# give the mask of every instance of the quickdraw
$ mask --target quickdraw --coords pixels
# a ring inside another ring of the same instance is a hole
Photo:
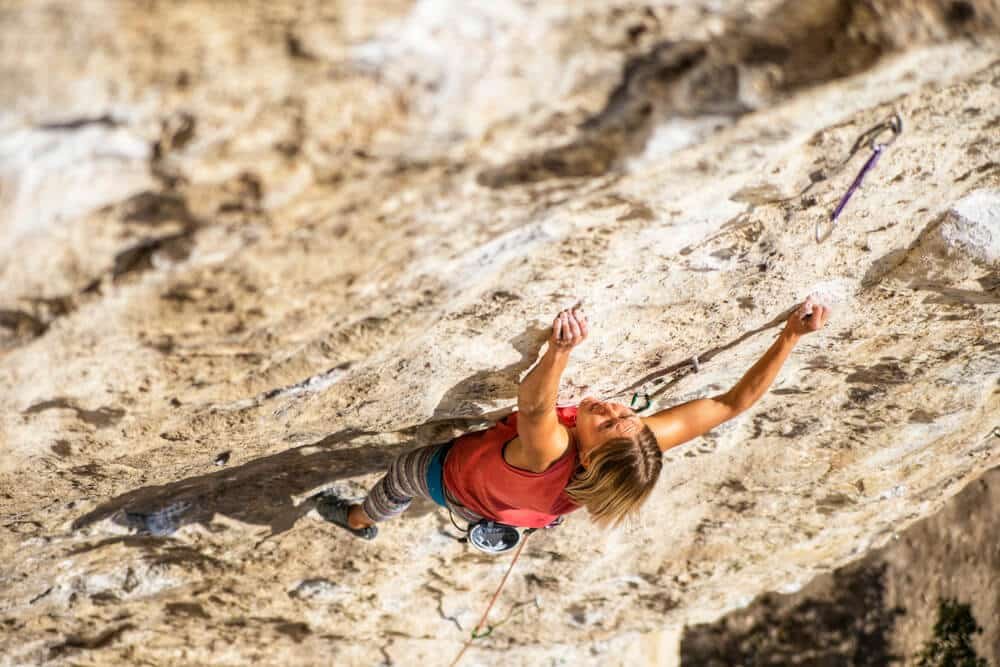
[[[860,136],[853,146],[845,163],[866,143],[870,146],[872,153],[832,213],[830,219],[830,226],[826,233],[820,236],[821,221],[817,221],[815,230],[816,242],[820,243],[830,236],[836,224],[837,219],[843,211],[851,197],[858,188],[866,175],[877,163],[884,150],[895,141],[902,132],[903,128],[902,116],[897,112],[889,119],[875,126]],[[891,135],[885,143],[877,141],[886,131],[891,131]]]
[[[634,392],[630,401],[630,407],[638,413],[642,413],[652,407],[652,398],[663,391],[661,390],[654,391],[651,395],[644,384],[638,391]],[[695,373],[700,372],[701,366],[698,355],[693,355],[689,361]],[[676,365],[676,368],[683,367],[686,362]],[[624,391],[614,395],[616,396],[621,395]]]

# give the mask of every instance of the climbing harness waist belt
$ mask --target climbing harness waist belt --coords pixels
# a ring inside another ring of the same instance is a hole
[[[451,441],[441,446],[433,456],[427,470],[427,483],[428,489],[433,500],[438,504],[442,506],[447,507],[444,490],[443,477],[443,469],[444,459],[455,441]]]

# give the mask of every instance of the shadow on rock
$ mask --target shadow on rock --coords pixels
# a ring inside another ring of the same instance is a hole
[[[512,346],[521,356],[518,360],[501,368],[481,370],[461,380],[445,392],[428,421],[407,431],[417,439],[426,442],[444,442],[456,436],[456,430],[470,432],[486,428],[511,413],[516,404],[521,374],[530,368],[538,358],[540,349],[547,338],[550,329],[542,327],[530,327],[509,341]],[[511,407],[485,412],[477,404],[481,400],[510,400]]]
[[[244,523],[270,526],[272,536],[286,531],[314,507],[311,501],[295,503],[294,498],[331,483],[385,470],[394,457],[421,444],[447,441],[459,433],[481,429],[509,413],[509,408],[485,414],[472,403],[478,399],[510,398],[515,403],[520,374],[534,363],[548,329],[528,328],[509,342],[521,355],[519,360],[502,368],[480,371],[458,383],[443,396],[430,420],[396,432],[411,441],[406,444],[393,446],[374,444],[343,448],[336,446],[377,433],[350,428],[331,435],[318,442],[297,447],[238,466],[166,484],[139,488],[112,499],[73,522],[73,529],[79,529],[108,518],[145,534],[156,536],[170,535],[183,525],[198,523],[208,526],[217,513]]]
[[[289,529],[313,507],[311,502],[295,503],[293,498],[329,483],[383,470],[394,457],[411,446],[407,445],[389,447],[376,445],[342,448],[334,446],[373,433],[349,429],[332,435],[320,441],[261,458],[239,466],[162,485],[143,487],[116,497],[74,521],[73,528],[78,529],[108,518],[154,535],[168,535],[182,525],[199,522],[207,527],[217,513],[241,522],[269,526],[273,536]]]

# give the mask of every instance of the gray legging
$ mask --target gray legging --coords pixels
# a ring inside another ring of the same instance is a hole
[[[397,457],[390,465],[385,475],[372,487],[363,503],[363,510],[371,520],[378,522],[398,516],[409,507],[414,497],[422,497],[433,501],[427,482],[429,466],[434,455],[443,445],[438,444],[420,447]],[[476,522],[482,517],[459,504],[445,488],[445,496],[448,509],[454,514],[471,522]]]

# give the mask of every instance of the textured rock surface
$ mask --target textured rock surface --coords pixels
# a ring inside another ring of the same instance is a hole
[[[800,343],[767,396],[739,418],[673,452],[641,526],[597,538],[583,515],[531,541],[494,614],[508,621],[466,657],[470,664],[632,664],[672,660],[682,625],[710,621],[769,590],[788,591],[881,545],[1000,461],[992,430],[998,423],[1000,276],[995,203],[1000,185],[996,2],[701,2],[651,7],[631,2],[468,3],[438,1],[331,4],[316,2],[5,2],[0,5],[0,384],[0,652],[2,664],[191,664],[446,664],[457,652],[506,566],[455,543],[447,516],[421,504],[367,545],[321,522],[303,499],[329,485],[359,492],[404,447],[482,427],[514,405],[519,375],[534,362],[552,313],[582,297],[595,330],[566,373],[562,398],[626,397],[644,384],[663,407],[730,387],[768,347],[786,310],[817,288],[839,301],[827,330]],[[868,152],[844,164],[857,137],[897,109],[907,129],[882,158],[823,245],[812,240]],[[135,534],[136,525],[181,526],[169,537]]]
[[[950,599],[966,605],[982,631],[971,636],[977,654],[991,666],[1000,662],[1000,591],[995,582],[1000,563],[1000,544],[995,509],[1000,501],[1000,469],[993,469],[952,498],[941,512],[898,533],[888,545],[843,568],[818,577],[794,595],[764,594],[747,608],[732,613],[717,622],[686,629],[682,644],[682,663],[709,667],[741,664],[784,665],[790,664],[877,665],[917,663],[917,656],[932,637],[940,601]]]

